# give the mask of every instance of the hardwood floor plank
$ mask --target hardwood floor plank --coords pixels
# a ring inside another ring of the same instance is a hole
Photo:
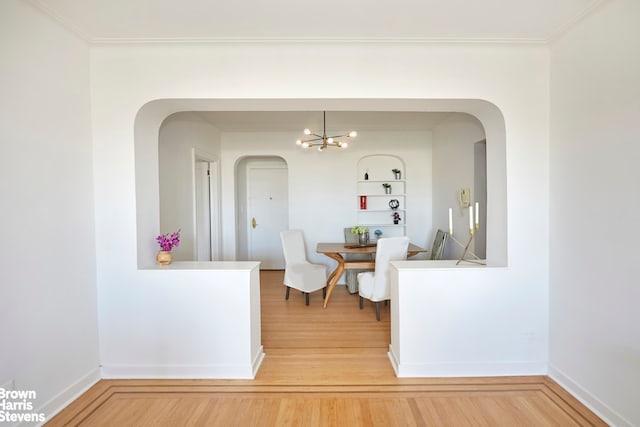
[[[293,291],[288,301],[284,300],[283,271],[261,271],[261,304],[262,340],[266,356],[254,380],[102,380],[48,422],[46,426],[236,426],[449,426],[605,426],[604,422],[551,379],[544,376],[473,378],[396,378],[387,355],[390,338],[389,307],[382,307],[382,321],[376,321],[374,306],[359,310],[357,295],[350,294],[342,287],[335,289],[327,309],[322,308],[321,291],[312,295],[310,305],[306,306],[302,295]]]

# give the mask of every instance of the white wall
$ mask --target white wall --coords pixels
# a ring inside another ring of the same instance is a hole
[[[171,233],[181,228],[181,237],[180,246],[172,251],[174,260],[196,260],[195,234],[194,167],[194,154],[204,156],[212,160],[220,160],[220,135],[219,131],[194,113],[178,113],[167,118],[160,129],[159,140],[159,146],[160,228],[159,233]]]
[[[275,106],[319,111],[329,109],[398,111],[416,104],[414,100],[444,100],[445,110],[459,100],[485,100],[470,104],[495,105],[504,119],[504,129],[487,130],[487,156],[502,159],[508,171],[488,176],[488,187],[497,186],[501,195],[493,212],[488,215],[498,228],[508,229],[509,269],[487,269],[469,289],[456,286],[455,275],[445,274],[437,283],[454,294],[480,306],[488,294],[496,306],[509,307],[508,313],[516,317],[507,324],[501,322],[501,313],[486,312],[487,323],[495,327],[483,330],[489,345],[499,344],[494,353],[507,355],[511,361],[545,363],[547,354],[547,219],[548,51],[544,46],[407,44],[403,45],[236,43],[231,44],[152,46],[96,46],[92,51],[92,108],[96,164],[97,253],[100,300],[102,363],[153,363],[157,357],[148,346],[129,347],[138,340],[171,340],[164,329],[154,332],[147,325],[163,322],[162,308],[184,289],[170,284],[175,277],[137,268],[152,265],[158,226],[157,162],[157,130],[154,142],[153,132],[168,114],[183,110],[214,109],[231,110]],[[292,144],[278,153],[266,146],[254,148],[254,154],[281,155],[286,160],[292,173],[310,178],[305,193],[313,198],[339,200],[354,204],[353,191],[343,186],[325,186],[316,176],[336,169],[326,156],[299,163],[293,156],[321,154],[316,152],[302,153]],[[343,218],[328,230],[311,231],[311,240],[342,239],[341,226],[354,222]],[[245,152],[232,154],[225,146],[220,174],[228,183],[235,167],[231,161]],[[487,248],[487,256],[497,252],[500,259],[506,259],[506,232],[498,232],[499,245]],[[299,73],[300,63],[333,63],[345,57],[340,68],[311,67]],[[159,307],[147,304],[147,300],[157,286],[167,291]],[[292,228],[308,212],[304,205],[291,206]],[[189,364],[193,355],[173,354],[164,363]],[[355,187],[355,156],[345,170],[354,172],[350,180]],[[502,141],[493,152],[489,142],[502,135]],[[419,171],[407,163],[407,177]],[[136,190],[144,203],[136,207]],[[289,196],[297,200],[310,200],[294,193]],[[233,222],[223,216],[225,227]],[[429,218],[430,206],[423,213]],[[508,172],[508,191],[504,178]],[[454,345],[445,339],[443,345]]]
[[[603,3],[599,10],[552,44],[551,81],[551,168],[550,197],[551,203],[550,280],[550,374],[616,425],[640,425],[640,289],[637,270],[638,258],[640,192],[637,186],[640,182],[640,85],[637,80],[640,75],[640,3],[634,0],[614,0]]]
[[[425,246],[431,225],[431,149],[430,134],[426,132],[360,132],[356,141],[352,142],[347,150],[320,152],[316,150],[303,150],[295,145],[295,140],[300,137],[300,132],[266,133],[223,133],[222,165],[225,247],[225,258],[235,260],[236,254],[235,236],[243,234],[236,229],[235,212],[235,168],[239,160],[246,156],[273,155],[283,158],[287,162],[289,185],[289,228],[304,229],[309,259],[335,268],[335,263],[325,256],[314,251],[317,243],[323,241],[344,241],[343,228],[357,224],[357,184],[358,176],[357,165],[360,158],[372,153],[393,154],[404,159],[406,165],[408,217],[407,233],[416,244]]]
[[[7,0],[0,4],[0,116],[0,194],[2,231],[0,305],[0,385],[12,379],[17,390],[34,390],[37,394],[33,410],[49,414],[98,378],[98,354],[91,128],[90,123],[89,51],[86,45],[23,1]]]
[[[466,244],[469,237],[469,226],[468,209],[460,209],[457,197],[458,191],[462,188],[468,188],[472,190],[471,201],[477,200],[473,193],[474,185],[474,143],[483,140],[485,136],[483,127],[477,118],[469,115],[456,114],[435,128],[433,132],[434,137],[433,192],[434,221],[432,238],[435,237],[435,232],[439,228],[445,231],[449,230],[448,217],[448,209],[452,207],[452,220],[454,236],[461,244]],[[458,259],[464,249],[450,240],[446,244],[443,259]],[[483,222],[482,226],[487,227]]]
[[[141,270],[126,287],[111,283],[110,289],[100,301],[101,308],[107,306],[114,300],[120,301],[118,310],[101,310],[100,317],[104,332],[99,339],[106,344],[101,347],[102,378],[253,378],[264,356],[261,343],[259,266],[257,262],[174,262],[168,266]]]

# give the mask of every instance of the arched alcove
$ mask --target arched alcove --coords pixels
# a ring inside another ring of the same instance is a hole
[[[357,165],[357,191],[360,203],[357,224],[369,227],[371,236],[377,238],[402,236],[406,235],[406,223],[407,205],[406,182],[407,172],[404,160],[399,156],[387,154],[372,154],[361,157]],[[393,211],[398,215],[398,220],[393,220],[391,202],[397,202]],[[398,171],[397,175],[394,170]]]

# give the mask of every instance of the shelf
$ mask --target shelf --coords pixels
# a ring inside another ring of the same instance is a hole
[[[380,212],[393,214],[394,210],[388,209],[359,209],[357,210],[361,213],[378,213]],[[405,212],[405,209],[397,209],[394,211],[398,212]]]
[[[387,182],[388,183],[392,183],[396,182],[401,183],[407,182],[403,179],[398,179],[400,180],[393,179],[389,179],[391,180],[359,180],[356,182],[361,183],[377,183],[379,184]]]

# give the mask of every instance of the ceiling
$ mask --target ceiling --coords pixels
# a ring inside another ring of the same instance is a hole
[[[371,42],[398,41],[421,42],[461,41],[516,42],[549,42],[606,0],[328,0],[320,1],[298,0],[26,0],[80,37],[92,43],[135,42],[143,43],[276,41],[291,42]],[[218,111],[197,113],[222,131],[300,131],[307,127],[316,133],[322,130],[322,111],[256,112],[230,112]],[[452,113],[408,113],[342,111],[327,113],[327,131],[370,130],[430,130]]]
[[[397,40],[428,41],[520,41],[548,42],[579,20],[605,0],[327,0],[320,1],[298,0],[55,0],[27,0],[86,40],[93,42],[134,41],[223,41],[227,40],[366,41]]]

